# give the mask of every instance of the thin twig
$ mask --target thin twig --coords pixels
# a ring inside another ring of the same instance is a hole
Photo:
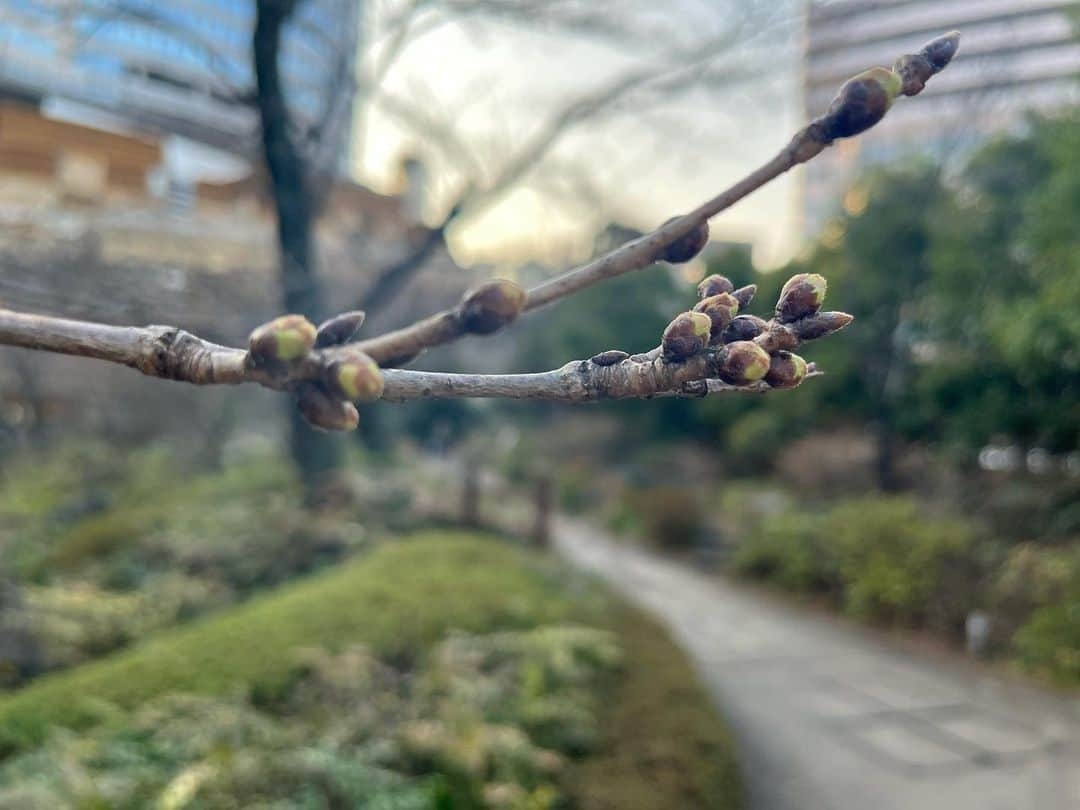
[[[695,398],[728,393],[763,393],[773,389],[763,381],[736,386],[716,379],[689,380],[671,388],[652,391],[639,391],[613,374],[604,387],[596,386],[595,368],[580,360],[551,371],[529,374],[462,374],[394,369],[384,369],[385,388],[382,400],[400,402],[419,399],[494,398],[524,400],[542,400],[578,403],[611,399],[646,398]],[[821,376],[821,372],[813,372],[807,378]],[[586,383],[591,380],[593,388]]]

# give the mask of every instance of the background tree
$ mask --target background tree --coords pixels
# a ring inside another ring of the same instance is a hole
[[[280,255],[280,278],[283,310],[304,315],[319,323],[327,314],[315,264],[313,225],[317,211],[317,202],[313,194],[314,177],[295,139],[296,125],[288,108],[279,70],[283,27],[296,10],[299,0],[258,0],[252,43],[252,50],[263,155],[272,190]],[[304,480],[317,490],[322,480],[341,465],[342,447],[333,436],[312,430],[295,408],[289,407],[291,452]]]

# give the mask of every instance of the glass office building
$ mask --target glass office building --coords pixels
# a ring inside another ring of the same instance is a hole
[[[807,6],[804,47],[804,100],[807,119],[822,114],[844,79],[874,64],[890,65],[898,55],[913,51],[930,38],[955,28],[962,32],[961,50],[953,66],[932,81],[917,99],[900,99],[880,126],[852,141],[843,141],[806,166],[801,207],[805,233],[812,235],[839,209],[845,193],[862,168],[915,153],[932,154],[945,161],[963,153],[991,133],[1019,125],[1027,111],[1053,109],[1080,101],[1080,3],[1075,0],[837,0],[811,3]]]
[[[237,102],[237,91],[248,91],[254,84],[251,54],[251,40],[256,0],[4,0],[0,5],[0,94],[38,102],[57,98],[107,113],[137,130],[177,136],[239,155],[249,155],[256,146],[256,114],[250,105]],[[339,131],[339,148],[344,150],[351,118],[352,76],[360,24],[358,0],[303,0],[285,30],[281,69],[288,103],[301,125],[329,122],[329,129]]]

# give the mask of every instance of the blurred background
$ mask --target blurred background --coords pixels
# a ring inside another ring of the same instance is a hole
[[[963,36],[959,58],[916,99],[902,99],[875,130],[834,147],[715,220],[707,249],[687,265],[658,265],[591,289],[489,338],[470,338],[420,357],[415,368],[480,372],[544,370],[609,349],[647,352],[708,272],[760,287],[752,311],[765,316],[790,274],[816,271],[829,279],[829,308],[854,313],[855,325],[806,353],[826,374],[772,395],[571,406],[497,401],[437,401],[363,406],[358,436],[328,437],[297,423],[269,391],[186,387],[92,361],[0,347],[0,807],[207,807],[738,807],[741,801],[730,738],[663,630],[545,555],[514,556],[485,536],[521,537],[509,547],[557,545],[564,521],[591,526],[600,542],[648,549],[719,583],[752,582],[797,612],[839,615],[1064,700],[1080,682],[1080,3],[1069,0],[621,0],[0,0],[0,306],[118,324],[170,323],[231,346],[276,313],[301,310],[313,319],[362,307],[370,336],[452,305],[469,286],[496,275],[532,285],[686,212],[773,155],[802,123],[823,112],[844,79],[955,27]],[[700,722],[701,746],[626,752],[619,744],[657,745],[688,724]],[[616,682],[615,707],[597,697]]]

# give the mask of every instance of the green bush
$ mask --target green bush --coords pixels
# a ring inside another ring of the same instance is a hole
[[[738,546],[732,560],[735,571],[742,576],[773,582],[787,589],[798,592],[828,591],[835,586],[836,571],[822,548],[820,518],[796,513],[784,513],[765,518]]]
[[[930,627],[952,633],[961,631],[967,613],[978,605],[981,567],[976,557],[976,531],[962,520],[931,517],[913,498],[869,497],[841,502],[821,515],[795,510],[762,518],[741,542],[733,558],[734,571],[742,575],[769,581],[796,592],[826,592],[838,595],[846,612],[868,621]]]
[[[1069,600],[1062,604],[1038,608],[1014,636],[1014,647],[1018,660],[1028,669],[1042,673],[1059,683],[1070,685],[1080,684],[1080,591],[1077,591]]]
[[[976,606],[971,599],[956,600],[946,584],[955,585],[954,570],[966,568],[974,549],[976,531],[963,520],[931,517],[915,499],[900,497],[869,497],[846,502],[829,511],[822,524],[822,545],[834,559],[842,583],[845,610],[858,618],[916,626],[928,624],[943,628],[962,625],[969,610]]]
[[[999,572],[994,587],[993,618],[1000,633],[1010,641],[1016,657],[1022,665],[1061,683],[1072,684],[1080,683],[1080,548],[1048,548],[1029,543],[1013,548]]]

